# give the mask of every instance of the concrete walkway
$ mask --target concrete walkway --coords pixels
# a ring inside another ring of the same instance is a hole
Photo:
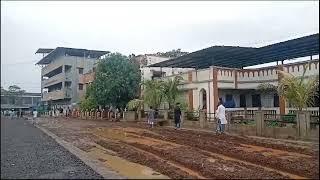
[[[65,179],[102,179],[103,177],[86,165],[79,159],[61,146],[50,137],[45,134],[40,130],[29,123],[25,120],[21,119],[13,119],[1,118],[1,179],[17,179],[42,178]]]

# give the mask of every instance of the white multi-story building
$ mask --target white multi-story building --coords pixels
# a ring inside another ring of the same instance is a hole
[[[62,47],[58,47],[54,49],[38,49],[36,53],[43,54],[43,58],[36,64],[42,66],[41,73],[41,90],[42,96],[41,100],[45,102],[45,104],[49,102],[54,105],[70,105],[79,102],[80,98],[84,92],[84,85],[81,81],[80,77],[83,73],[88,71],[93,68],[95,63],[98,62],[99,58],[104,55],[110,52],[106,51],[101,51],[81,49],[69,48]]]
[[[160,67],[148,67],[154,64],[158,63],[171,59],[171,57],[164,57],[163,55],[157,54],[146,54],[144,55],[139,55],[134,57],[135,61],[140,65],[141,76],[141,80],[143,81],[145,80],[149,80],[166,76],[172,76],[170,75],[180,74],[189,70],[192,70],[189,68],[180,68]]]

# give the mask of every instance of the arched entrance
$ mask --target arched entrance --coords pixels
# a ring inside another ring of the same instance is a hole
[[[199,97],[200,95],[199,99],[200,101],[199,106],[200,104],[200,109],[207,109],[207,95],[206,90],[202,88],[200,91]]]

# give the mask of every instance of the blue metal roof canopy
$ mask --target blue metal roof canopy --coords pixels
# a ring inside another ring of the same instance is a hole
[[[296,58],[310,56],[319,54],[319,33],[311,35],[278,43],[273,44],[259,48],[249,47],[223,46],[215,46],[211,47],[188,54],[183,56],[158,63],[150,65],[148,67],[169,67],[190,68],[194,68],[201,69],[206,68],[212,66],[217,66],[239,68],[278,61],[281,61]]]

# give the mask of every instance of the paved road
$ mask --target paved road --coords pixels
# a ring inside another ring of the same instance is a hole
[[[1,118],[1,179],[6,178],[4,179],[29,178],[39,178],[70,179],[102,179],[103,177],[94,171],[75,156],[62,147],[51,138],[25,120],[21,119],[7,119]]]

